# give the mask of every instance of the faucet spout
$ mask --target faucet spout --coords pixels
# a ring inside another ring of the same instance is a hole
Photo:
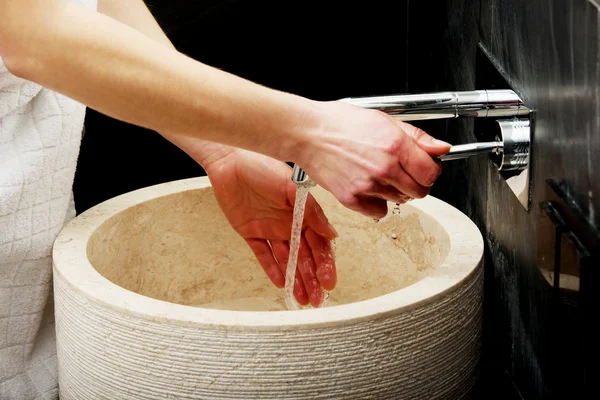
[[[339,100],[364,108],[382,111],[395,118],[403,121],[468,117],[511,117],[527,115],[531,112],[517,94],[511,90],[501,89],[497,90],[483,90],[397,95],[369,97],[346,98]]]
[[[316,183],[310,179],[303,169],[296,164],[294,167],[292,175],[292,181],[298,185],[300,186],[304,186],[311,187],[316,186]]]
[[[496,90],[483,90],[394,95],[367,97],[344,98],[339,100],[364,108],[377,110],[385,113],[399,120],[405,121],[468,117],[515,117],[529,115],[531,111],[514,91],[507,89],[498,89]],[[311,181],[301,167],[295,165],[292,179],[295,183],[306,185]],[[446,160],[461,158],[468,154],[472,154],[473,149],[459,147],[455,148],[457,154],[449,155]],[[495,144],[491,144],[488,150],[479,148],[476,152],[493,151]]]

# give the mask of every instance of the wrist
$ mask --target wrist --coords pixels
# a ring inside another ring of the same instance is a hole
[[[282,124],[284,131],[280,134],[281,140],[274,143],[276,150],[276,158],[282,161],[295,163],[302,166],[308,164],[314,155],[315,149],[320,144],[321,133],[323,129],[326,114],[324,110],[323,103],[306,99],[301,97],[296,97],[294,105],[287,114],[293,116],[287,123]]]
[[[216,168],[228,159],[232,157],[241,150],[227,145],[210,142],[203,142],[199,147],[197,151],[198,156],[194,158],[203,168],[209,175],[213,169]]]
[[[159,132],[162,136],[182,150],[200,164],[207,173],[214,165],[218,164],[223,160],[231,156],[239,150],[236,148],[226,145],[187,136],[163,132]]]

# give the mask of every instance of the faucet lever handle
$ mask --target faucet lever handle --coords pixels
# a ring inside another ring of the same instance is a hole
[[[498,140],[494,142],[479,142],[452,146],[450,150],[447,154],[437,157],[441,161],[446,161],[463,159],[485,154],[493,154],[499,155],[503,150],[503,145],[502,141]]]

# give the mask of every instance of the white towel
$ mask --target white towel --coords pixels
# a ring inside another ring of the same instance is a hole
[[[72,187],[85,113],[85,107],[77,102],[10,74],[0,59],[0,400],[53,400],[58,399],[56,354],[51,273],[51,252],[54,239],[65,223],[75,215]],[[96,0],[79,0],[78,2],[92,9],[96,8]]]

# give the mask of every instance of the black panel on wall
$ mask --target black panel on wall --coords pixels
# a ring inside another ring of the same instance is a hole
[[[594,364],[593,343],[583,341],[592,323],[598,321],[599,309],[583,314],[579,305],[583,297],[575,292],[574,306],[565,304],[538,268],[538,253],[550,252],[546,243],[538,243],[539,225],[542,214],[539,205],[549,197],[548,178],[564,183],[580,208],[583,217],[592,227],[599,228],[600,184],[594,173],[600,169],[600,104],[598,100],[600,72],[598,62],[598,10],[596,1],[532,0],[446,0],[435,10],[444,14],[444,19],[435,18],[433,37],[419,36],[409,29],[409,54],[422,54],[425,62],[431,64],[429,88],[464,90],[485,88],[477,86],[491,84],[479,70],[478,53],[480,48],[509,83],[535,111],[535,126],[532,147],[532,210],[525,211],[487,157],[447,164],[435,188],[434,194],[455,205],[473,219],[483,232],[486,243],[484,358],[487,365],[507,372],[525,399],[586,399],[584,389],[593,387],[594,374],[584,375],[584,366]],[[476,140],[473,120],[452,120],[433,127],[438,135],[452,143],[462,143]],[[411,20],[426,24],[432,16],[431,2],[411,2]],[[423,84],[423,76],[417,71],[409,69],[409,83]],[[598,282],[588,282],[592,292],[598,293]],[[434,47],[440,51],[423,52],[426,47]],[[439,31],[444,40],[439,44]]]
[[[190,57],[269,87],[320,100],[332,100],[349,96],[406,92],[406,2],[398,1],[363,3],[306,1],[302,2],[222,0],[147,0],[147,4],[175,46]],[[114,120],[89,109],[86,119],[86,132],[83,140],[74,186],[76,206],[79,213],[102,201],[131,190],[167,181],[206,174],[195,162],[156,133]]]

